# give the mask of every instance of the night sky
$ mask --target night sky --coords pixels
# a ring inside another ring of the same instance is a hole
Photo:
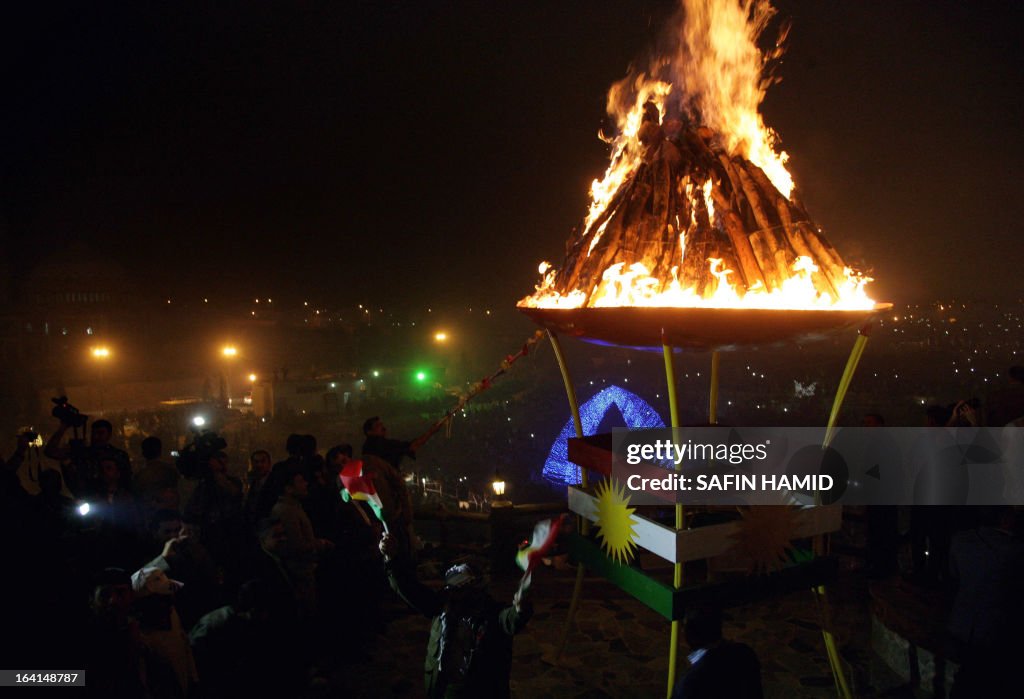
[[[541,258],[560,263],[566,239],[585,213],[588,185],[606,166],[606,148],[595,136],[603,122],[605,91],[645,51],[674,9],[672,1],[647,2],[404,3],[84,3],[75,7],[29,3],[5,11],[5,115],[3,165],[5,253],[25,269],[73,240],[117,261],[151,290],[242,298],[256,294],[330,301],[374,301],[397,308],[468,301],[508,307],[531,290]],[[873,268],[872,296],[898,302],[952,297],[1004,301],[1020,297],[1024,100],[1019,3],[777,1],[781,16],[793,22],[788,51],[763,109],[767,123],[779,132],[807,207],[845,257]]]

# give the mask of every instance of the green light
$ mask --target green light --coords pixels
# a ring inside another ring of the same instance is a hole
[[[375,378],[380,376],[380,372],[378,370],[374,370],[372,373],[373,377],[375,377]]]
[[[417,381],[422,382],[426,380],[426,373],[422,371],[420,371],[416,373],[416,377]]]

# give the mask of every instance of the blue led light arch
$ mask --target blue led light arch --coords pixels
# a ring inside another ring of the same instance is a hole
[[[618,386],[613,385],[601,390],[580,407],[580,416],[584,435],[593,435],[612,406],[616,407],[622,415],[628,429],[641,429],[664,428],[665,424],[660,415],[644,400],[634,393]],[[543,478],[551,482],[562,484],[579,484],[581,479],[580,468],[568,460],[568,439],[577,436],[571,416],[554,442],[544,465],[542,473]]]

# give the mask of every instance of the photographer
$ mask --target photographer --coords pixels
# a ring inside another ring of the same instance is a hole
[[[75,497],[82,497],[98,487],[100,459],[111,459],[117,464],[120,486],[124,490],[130,490],[132,473],[131,461],[128,454],[110,444],[113,433],[113,426],[109,421],[102,419],[93,421],[90,432],[90,442],[87,447],[77,435],[78,429],[85,426],[89,416],[82,414],[63,397],[52,399],[55,404],[52,415],[60,420],[60,425],[48,441],[44,449],[44,454],[60,463],[65,482]],[[60,445],[68,428],[73,428],[76,436],[66,445]]]

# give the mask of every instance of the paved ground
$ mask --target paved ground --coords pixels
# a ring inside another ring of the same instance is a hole
[[[523,634],[516,638],[512,682],[513,696],[534,698],[664,697],[670,624],[654,612],[599,578],[585,579],[583,600],[562,659],[556,662],[553,656],[565,627],[574,572],[545,570],[534,584],[535,616]],[[727,611],[725,636],[751,645],[760,657],[765,694],[767,698],[836,697],[836,693],[819,628],[820,614],[810,590]],[[345,678],[345,696],[376,696],[417,697],[423,695],[421,667],[430,621],[410,613],[390,598],[386,607],[391,623],[366,662]],[[857,697],[916,697],[871,652],[866,582],[859,573],[845,572],[831,592],[831,606],[841,652]],[[495,596],[511,598],[513,579],[494,581]],[[681,668],[686,668],[685,642],[681,641]]]

